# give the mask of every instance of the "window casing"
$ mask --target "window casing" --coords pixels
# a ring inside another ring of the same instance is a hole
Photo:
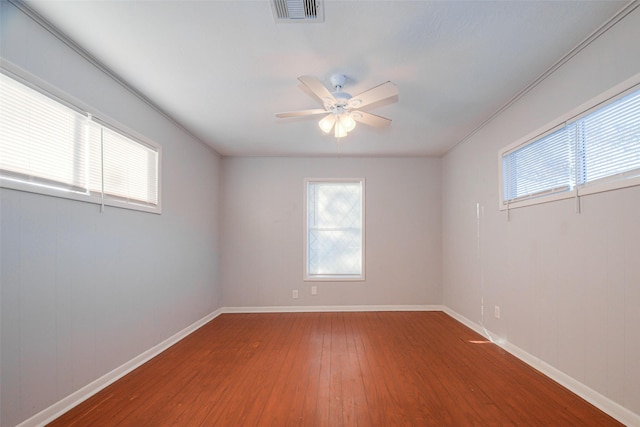
[[[501,183],[500,188],[500,208],[505,209],[583,195],[636,185],[640,185],[640,75],[630,81],[598,98],[566,118],[559,124],[533,138],[529,138],[501,151],[499,157]]]
[[[306,179],[305,184],[305,205],[304,280],[315,281],[344,281],[365,280],[365,220],[365,179]]]
[[[0,88],[2,95],[0,102],[0,186],[20,190],[101,204],[151,212],[160,214],[160,172],[161,150],[157,144],[132,137],[106,122],[81,111],[39,90],[34,89],[0,72]]]

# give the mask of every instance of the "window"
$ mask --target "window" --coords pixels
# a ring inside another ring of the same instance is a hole
[[[106,123],[25,85],[0,72],[0,90],[2,94],[0,102],[0,182],[3,187],[159,213],[159,174],[160,148],[154,144],[142,142],[125,135]]]
[[[575,175],[573,171],[574,153],[574,145],[570,137],[570,131],[566,126],[503,157],[503,194],[504,200],[514,201],[525,198],[569,190],[573,186]]]
[[[305,243],[305,280],[364,280],[364,179],[346,179],[342,180],[305,180],[306,192],[305,215],[306,222]]]
[[[640,92],[637,85],[631,89],[578,115],[537,138],[501,152],[501,208],[512,204],[516,206],[548,200],[544,196],[555,194],[562,198],[578,195],[635,185],[640,185]]]

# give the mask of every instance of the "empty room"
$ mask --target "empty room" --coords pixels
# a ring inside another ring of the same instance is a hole
[[[0,0],[0,426],[640,426],[640,1],[170,0]]]

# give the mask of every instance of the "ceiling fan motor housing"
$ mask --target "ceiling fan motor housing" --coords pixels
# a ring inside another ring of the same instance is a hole
[[[344,110],[348,109],[348,102],[350,98],[351,100],[351,95],[345,92],[332,92],[332,94],[335,99],[330,101],[325,104],[325,108],[328,110],[333,111],[337,109]]]

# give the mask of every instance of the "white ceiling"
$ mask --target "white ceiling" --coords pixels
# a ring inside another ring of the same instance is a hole
[[[57,1],[27,0],[27,4],[183,126],[222,155],[442,155],[628,3],[609,1],[326,1],[324,23],[275,23],[269,0],[251,1]],[[398,101],[363,109],[394,120],[390,127],[381,130],[360,125],[337,145],[334,137],[323,134],[316,123],[322,116],[300,119],[275,119],[276,112],[320,107],[296,80],[299,75],[314,75],[328,85],[331,73],[345,73],[349,79],[344,90],[354,94],[391,79],[399,88]]]

